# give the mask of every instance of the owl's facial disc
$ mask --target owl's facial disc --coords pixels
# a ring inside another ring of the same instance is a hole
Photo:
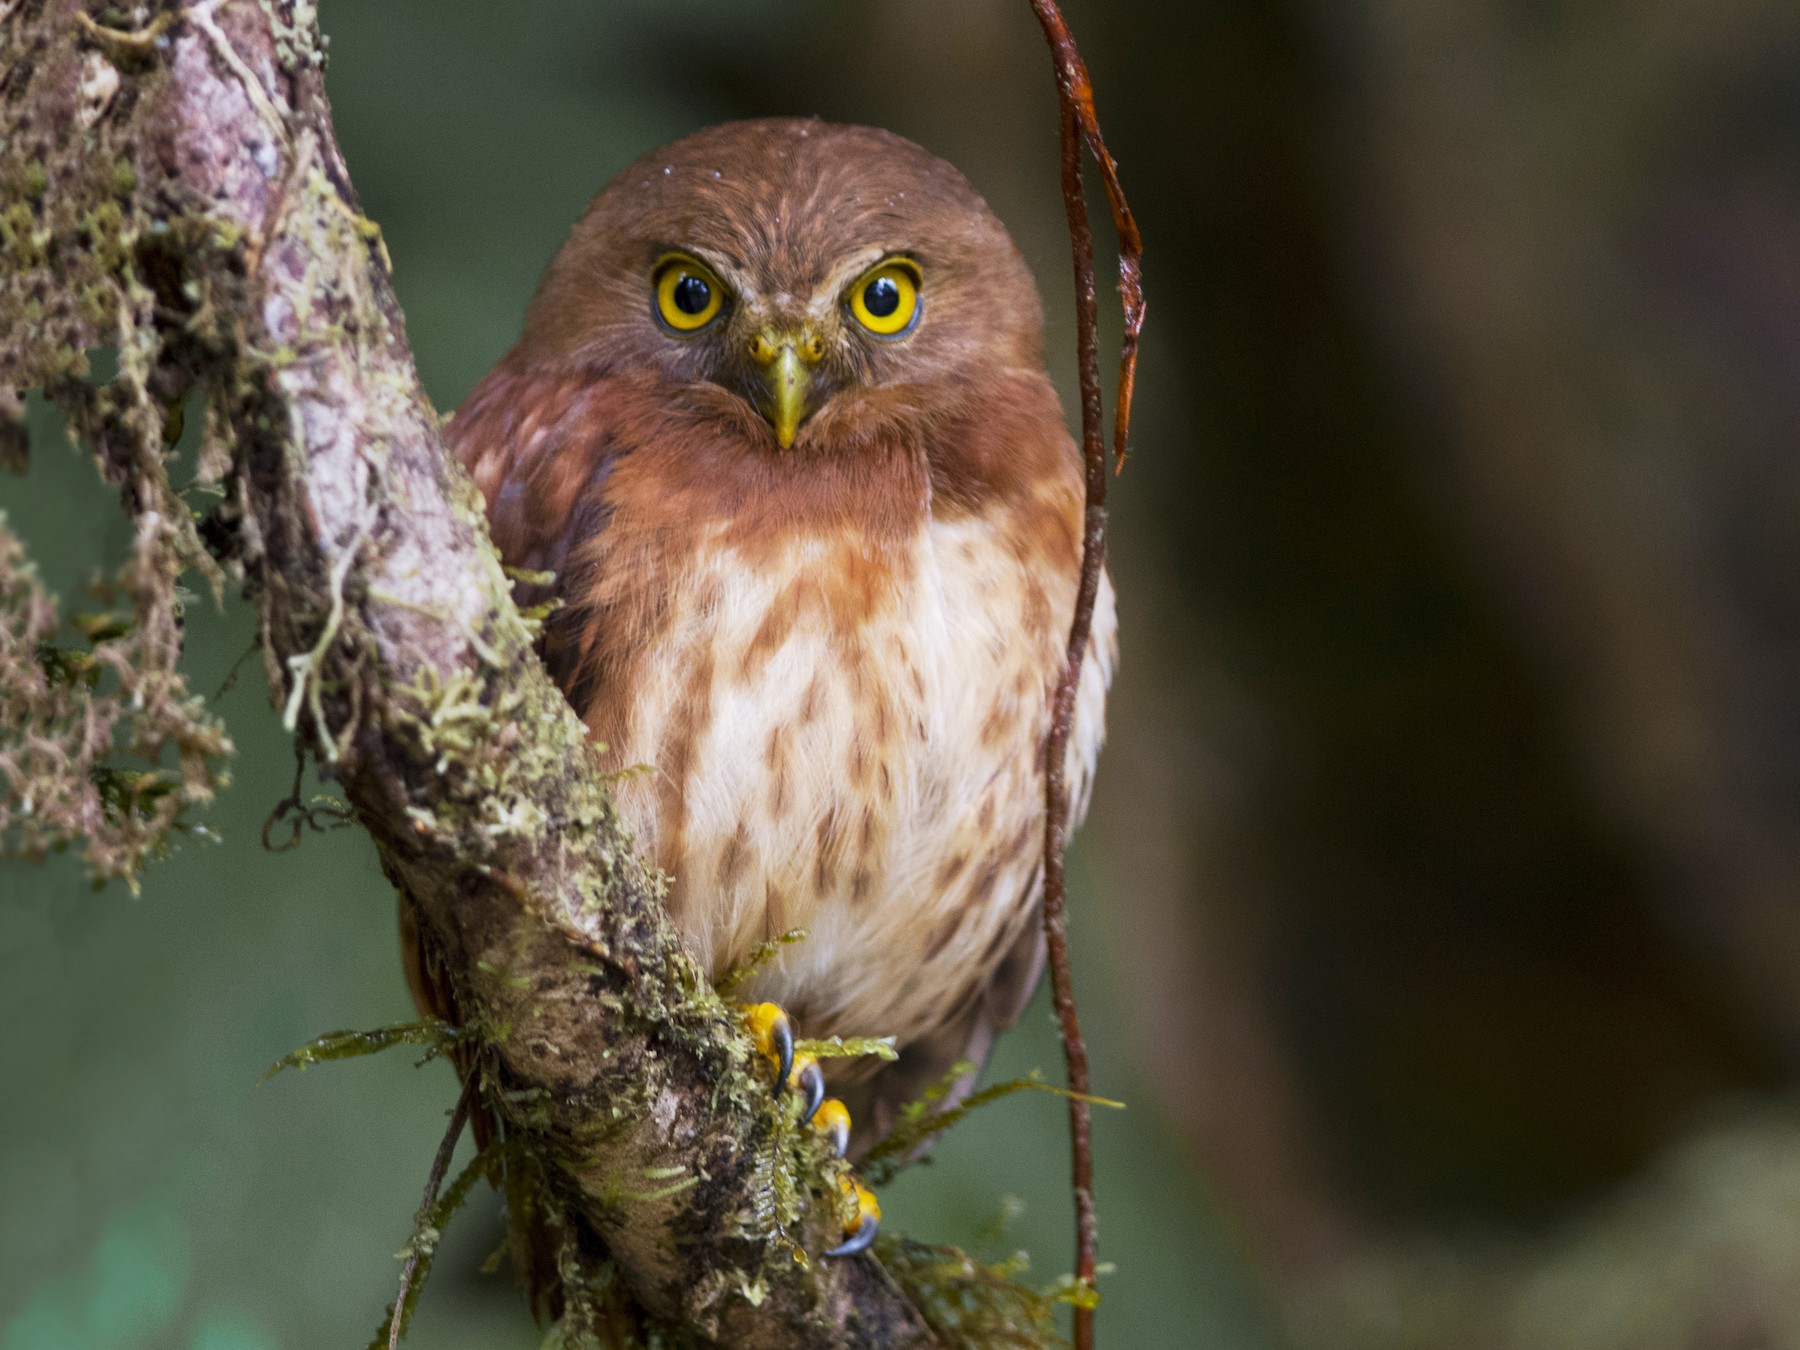
[[[783,289],[765,297],[740,267],[706,262],[688,251],[663,253],[651,271],[652,309],[660,328],[678,342],[706,338],[694,350],[709,378],[741,394],[769,424],[781,449],[791,449],[802,423],[837,390],[869,374],[873,346],[901,342],[919,327],[923,276],[919,264],[907,255],[889,255],[870,265],[870,252],[844,259],[804,303]],[[732,288],[720,277],[731,274],[741,284]]]

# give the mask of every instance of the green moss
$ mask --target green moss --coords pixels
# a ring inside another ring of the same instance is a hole
[[[785,947],[802,941],[808,936],[805,929],[796,928],[757,944],[743,962],[725,974],[716,984],[718,994],[726,998],[734,993]]]
[[[129,271],[132,246],[138,231],[128,221],[125,207],[115,200],[105,200],[98,203],[81,218],[80,230],[92,262],[108,276],[124,279]]]
[[[360,1057],[378,1053],[398,1045],[422,1045],[428,1047],[427,1060],[446,1050],[463,1033],[436,1018],[390,1025],[370,1030],[342,1030],[324,1034],[275,1061],[263,1074],[260,1081],[266,1081],[286,1068],[302,1071],[316,1063]]]
[[[671,1333],[648,1319],[635,1305],[613,1261],[586,1259],[572,1233],[565,1230],[558,1254],[558,1268],[564,1289],[565,1313],[549,1328],[539,1350],[670,1350],[693,1343],[691,1337]]]
[[[277,59],[283,70],[293,73],[306,69],[324,70],[328,37],[319,33],[317,7],[311,0],[298,0],[290,9],[278,8],[271,10]],[[286,15],[291,12],[292,22],[286,22]]]
[[[1022,1253],[998,1265],[986,1265],[955,1247],[926,1245],[900,1237],[878,1239],[877,1250],[883,1264],[927,1322],[944,1350],[1036,1350],[1067,1345],[1054,1324],[1058,1297],[1031,1289],[1019,1277],[1029,1266]]]
[[[799,1039],[795,1045],[796,1055],[810,1055],[816,1059],[871,1056],[891,1062],[899,1058],[894,1037],[833,1037],[823,1039]]]
[[[445,1227],[466,1201],[476,1181],[483,1179],[496,1183],[500,1180],[504,1159],[509,1151],[508,1144],[498,1143],[476,1154],[431,1204],[417,1211],[411,1237],[398,1256],[413,1267],[399,1315],[401,1336],[405,1336],[431,1270]],[[396,1306],[390,1302],[367,1350],[387,1350]]]
[[[1033,1091],[1086,1101],[1091,1105],[1121,1110],[1126,1108],[1123,1102],[1074,1092],[1043,1080],[1036,1071],[1027,1076],[993,1084],[974,1093],[953,1107],[940,1106],[956,1082],[975,1069],[973,1064],[961,1060],[917,1101],[904,1106],[892,1131],[866,1154],[864,1166],[871,1184],[879,1186],[890,1180],[909,1155],[965,1119],[969,1114],[1019,1091]]]
[[[48,229],[41,227],[32,206],[23,201],[15,201],[0,212],[0,253],[8,267],[24,271],[46,266],[51,235]]]

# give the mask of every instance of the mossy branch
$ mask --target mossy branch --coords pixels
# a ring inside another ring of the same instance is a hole
[[[91,645],[92,655],[130,639],[145,644],[146,705],[167,713],[143,748],[178,750],[177,791],[151,796],[116,778],[113,809],[142,824],[116,870],[127,871],[214,782],[225,742],[179,684],[179,575],[241,576],[257,601],[271,686],[300,739],[336,780],[394,882],[415,904],[480,1044],[483,1101],[541,1179],[531,1197],[561,1236],[557,1259],[571,1310],[618,1306],[615,1278],[644,1326],[693,1342],[752,1347],[929,1345],[937,1338],[876,1260],[794,1261],[839,1231],[837,1166],[810,1131],[785,1130],[733,1018],[684,952],[663,910],[658,879],[637,861],[580,725],[532,652],[532,632],[488,541],[476,492],[448,458],[414,368],[379,231],[361,212],[331,126],[314,5],[301,0],[219,0],[139,6],[131,29],[95,0],[23,0],[0,26],[0,385],[7,462],[24,458],[15,391],[43,389],[120,485],[139,532],[133,633]],[[0,556],[27,647],[6,659],[41,676],[27,691],[55,740],[84,713],[54,701],[83,683],[35,660],[35,642],[56,624],[12,544]],[[197,392],[207,407],[202,466],[224,496],[204,520],[167,486],[165,437],[171,414]],[[99,833],[104,799],[75,800],[64,834]],[[89,384],[86,352],[115,348],[118,375]],[[700,1180],[682,1185],[619,1181],[661,1176]]]

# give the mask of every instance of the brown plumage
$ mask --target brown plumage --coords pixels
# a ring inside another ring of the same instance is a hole
[[[895,1111],[963,1057],[979,1064],[1028,999],[1043,967],[1037,916],[1048,701],[1059,674],[1078,579],[1082,468],[1042,362],[1042,310],[1031,275],[1004,229],[958,171],[896,135],[814,121],[770,120],[715,127],[640,159],[597,195],[544,276],[518,344],[470,394],[448,434],[485,496],[494,539],[509,565],[556,573],[544,656],[614,770],[648,766],[616,789],[641,850],[671,875],[670,911],[695,954],[716,977],[740,964],[758,942],[799,926],[809,933],[759,973],[753,995],[784,1004],[804,1035],[896,1035],[900,1062],[833,1061],[826,1074],[854,1116],[854,1157],[887,1128]],[[1076,817],[1085,809],[1115,649],[1111,587],[1103,585],[1069,750]],[[917,318],[903,333],[878,336],[852,310],[858,294],[877,309],[890,297],[860,288],[886,259],[916,281]],[[717,292],[718,312],[690,333],[658,293],[672,254]],[[777,377],[785,369],[802,390],[783,405]]]

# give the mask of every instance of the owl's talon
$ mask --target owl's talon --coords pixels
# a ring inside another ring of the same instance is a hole
[[[783,1008],[773,1002],[763,1002],[748,1007],[742,1012],[745,1026],[757,1048],[776,1068],[774,1090],[777,1096],[787,1087],[802,1093],[802,1124],[811,1121],[825,1099],[825,1079],[816,1061],[811,1055],[796,1055],[793,1022]]]
[[[795,1038],[792,1022],[783,1008],[772,1002],[763,1002],[748,1007],[744,1014],[747,1029],[760,1053],[769,1059],[776,1069],[773,1091],[778,1096],[789,1082],[795,1059]]]
[[[840,1177],[840,1185],[847,1194],[854,1194],[857,1206],[857,1218],[855,1223],[846,1227],[846,1236],[843,1242],[823,1253],[828,1258],[853,1256],[867,1250],[874,1242],[878,1233],[881,1215],[879,1203],[872,1192],[847,1173]]]
[[[814,1128],[829,1139],[837,1156],[842,1157],[846,1155],[850,1137],[851,1117],[843,1102],[835,1098],[828,1098],[819,1107],[812,1120]]]
[[[794,1061],[788,1084],[803,1094],[803,1109],[800,1119],[802,1124],[811,1122],[825,1100],[826,1087],[823,1075],[815,1059],[809,1055],[801,1055]]]

